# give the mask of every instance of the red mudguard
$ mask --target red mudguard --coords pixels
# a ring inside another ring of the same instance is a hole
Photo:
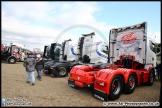
[[[69,80],[71,81],[68,81],[69,85],[73,87],[76,86],[83,87],[87,87],[91,85],[93,85],[95,77],[95,75],[98,71],[99,69],[94,68],[93,66],[88,66],[82,65],[80,66],[74,66],[70,72],[69,75]]]

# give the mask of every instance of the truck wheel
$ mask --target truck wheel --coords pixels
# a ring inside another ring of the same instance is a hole
[[[16,59],[12,57],[8,59],[8,63],[13,64],[16,62]]]
[[[67,68],[64,66],[59,66],[58,69],[57,73],[56,71],[56,76],[59,77],[64,77],[68,75]]]
[[[110,88],[109,99],[111,100],[115,100],[119,98],[122,92],[123,86],[123,81],[121,77],[122,76],[116,75],[113,79],[110,84]]]
[[[153,69],[152,71],[151,69],[149,74],[148,81],[148,85],[151,86],[153,85],[155,77]]]
[[[127,94],[130,94],[134,92],[136,85],[136,77],[134,73],[131,73],[128,79],[128,84],[126,85],[126,89],[125,89]]]

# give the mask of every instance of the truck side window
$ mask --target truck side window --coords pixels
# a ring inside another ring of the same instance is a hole
[[[58,51],[61,51],[61,46],[56,46],[55,50],[54,48],[54,53],[58,53]]]
[[[25,53],[26,52],[24,48],[20,48],[20,51]]]
[[[150,40],[149,42],[150,48],[155,54],[155,44]]]
[[[13,47],[12,51],[13,49],[13,51],[18,52],[18,48]]]
[[[49,45],[46,49],[46,56],[49,56],[50,54],[50,49],[51,47]]]
[[[108,54],[108,46],[102,45],[101,51],[105,53],[106,54]]]
[[[55,59],[58,60],[59,60],[60,52],[62,47],[60,46],[56,46],[54,49]]]

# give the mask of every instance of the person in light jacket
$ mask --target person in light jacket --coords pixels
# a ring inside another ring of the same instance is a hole
[[[37,78],[41,81],[42,78],[41,71],[42,70],[44,66],[44,62],[40,54],[37,54],[36,57],[37,57],[36,60],[36,64],[35,68],[38,74]]]
[[[29,53],[31,54],[28,54],[28,56],[24,61],[23,65],[26,69],[27,75],[27,83],[30,83],[30,74],[32,77],[32,85],[36,84],[35,83],[35,78],[34,73],[35,69],[36,61],[33,57],[33,54]]]

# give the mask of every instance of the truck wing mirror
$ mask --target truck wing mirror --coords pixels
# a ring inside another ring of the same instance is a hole
[[[107,51],[108,50],[108,46],[106,46]]]
[[[161,54],[161,49],[162,48],[158,47],[154,49],[157,49],[155,50],[156,54],[157,55]]]

